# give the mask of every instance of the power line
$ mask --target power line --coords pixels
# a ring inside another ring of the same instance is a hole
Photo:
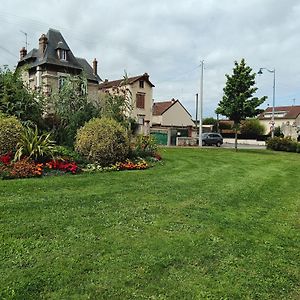
[[[7,53],[16,58],[18,58],[15,54],[11,52],[7,49],[0,45],[0,48]]]

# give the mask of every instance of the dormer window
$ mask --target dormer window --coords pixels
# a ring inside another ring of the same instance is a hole
[[[67,51],[63,49],[59,49],[57,50],[58,56],[58,58],[61,60],[67,60]]]
[[[61,60],[62,60],[66,61],[67,59],[67,52],[69,49],[67,45],[61,41],[59,42],[58,43],[56,49],[58,58]]]

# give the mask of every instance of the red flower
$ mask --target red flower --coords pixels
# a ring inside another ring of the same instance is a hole
[[[12,159],[12,153],[10,152],[6,154],[1,156],[0,157],[0,162],[4,164],[5,165],[9,165]]]

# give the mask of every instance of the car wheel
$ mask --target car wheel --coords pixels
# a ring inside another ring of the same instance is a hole
[[[222,146],[221,145],[221,142],[217,142],[216,145],[218,147]]]
[[[202,146],[206,146],[206,142],[204,141],[202,141]]]

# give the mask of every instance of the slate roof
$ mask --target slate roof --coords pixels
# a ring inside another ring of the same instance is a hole
[[[124,79],[120,79],[118,80],[110,81],[106,81],[102,82],[99,86],[100,89],[106,89],[114,87],[118,87],[124,84]],[[127,78],[127,82],[128,84],[132,84],[137,81],[140,80],[144,80],[152,87],[156,87],[150,82],[149,77],[150,76],[146,73],[142,74],[144,75],[140,75],[133,77],[131,77]]]
[[[300,114],[300,107],[299,105],[297,106],[282,106],[274,107],[274,111],[277,112],[282,112],[286,114],[282,117],[277,117],[275,114],[276,119],[296,119]],[[258,119],[268,119],[270,118],[270,113],[272,113],[272,107],[268,107],[267,109],[258,116]],[[265,117],[265,113],[268,113],[268,117],[267,118]]]
[[[174,98],[169,101],[158,102],[154,102],[153,104],[153,108],[152,111],[153,115],[157,115],[157,116],[161,115],[167,111],[170,108],[177,103],[179,103],[182,107],[188,114],[190,116],[191,116],[189,112],[186,109],[181,103],[178,99],[176,101]]]
[[[61,33],[57,30],[53,29],[49,29],[46,36],[48,40],[45,50],[43,54],[40,53],[38,49],[32,49],[23,59],[18,62],[18,68],[26,64],[31,68],[32,68],[46,64],[75,70],[79,72],[85,71],[88,79],[92,81],[99,82],[101,81],[100,77],[93,74],[93,69],[85,59],[81,58],[76,58],[70,49],[64,38]],[[57,49],[62,49],[67,51],[67,60],[60,60],[57,55]]]

